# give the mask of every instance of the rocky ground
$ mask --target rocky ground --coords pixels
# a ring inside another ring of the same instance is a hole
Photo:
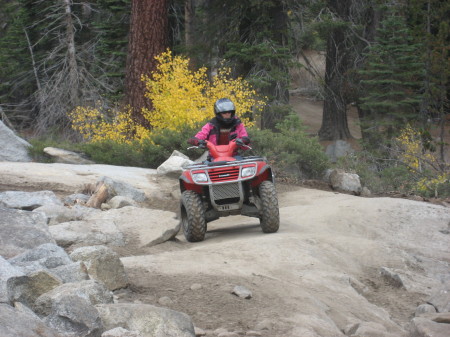
[[[440,290],[449,289],[450,281],[449,265],[450,261],[449,207],[404,199],[380,198],[367,198],[298,186],[278,184],[281,219],[280,230],[274,234],[262,234],[257,219],[235,216],[211,222],[204,242],[188,243],[180,232],[174,239],[152,247],[140,248],[130,239],[124,247],[113,248],[120,254],[130,281],[130,287],[115,292],[119,302],[147,303],[187,313],[206,336],[324,336],[408,336],[417,307],[425,303]],[[177,180],[169,178],[158,177],[154,172],[131,168],[118,174],[115,167],[95,166],[78,167],[73,165],[23,164],[2,164],[2,189],[19,189],[24,174],[19,167],[32,168],[34,175],[27,176],[26,183],[30,189],[41,190],[48,188],[47,176],[59,187],[59,196],[73,192],[79,181],[87,182],[97,178],[97,174],[113,175],[143,190],[151,198],[146,207],[176,209],[178,201],[175,195]],[[251,298],[242,298],[232,293],[237,285],[251,291]]]

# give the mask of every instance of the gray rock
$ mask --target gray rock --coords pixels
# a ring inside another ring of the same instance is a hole
[[[380,273],[383,277],[386,280],[392,285],[395,287],[400,288],[405,288],[404,282],[399,274],[388,268],[384,267],[383,267],[381,268],[380,269]]]
[[[338,158],[340,158],[348,155],[354,153],[353,149],[349,143],[343,140],[336,140],[336,141],[328,145],[325,152],[328,157],[329,157],[331,162],[336,162]]]
[[[130,331],[121,327],[117,327],[117,328],[112,329],[104,332],[101,336],[102,337],[143,337],[139,332],[135,331]]]
[[[0,255],[6,258],[10,258],[25,251],[39,246],[45,243],[55,243],[55,242],[49,230],[45,216],[41,213],[37,213],[0,207]]]
[[[41,212],[45,214],[47,218],[47,223],[50,225],[54,225],[60,223],[78,220],[82,219],[81,218],[81,213],[77,209],[71,208],[66,207],[61,205],[45,205],[34,209],[33,212]]]
[[[430,297],[426,302],[434,306],[438,312],[450,312],[450,291],[449,287],[445,287],[443,288],[438,290],[432,295]]]
[[[157,173],[160,175],[165,175],[173,177],[179,177],[182,172],[184,167],[185,167],[194,163],[186,156],[178,151],[175,150],[167,160],[160,165],[157,169]]]
[[[426,318],[434,322],[439,323],[450,324],[450,312],[443,312],[441,313],[428,313],[423,315],[422,317]]]
[[[109,205],[111,209],[116,209],[128,206],[137,206],[133,199],[127,197],[121,196],[116,196],[114,197],[108,201],[108,205]]]
[[[10,302],[20,302],[31,308],[34,308],[35,300],[41,295],[49,291],[63,283],[58,278],[44,270],[42,270],[25,276],[19,276],[10,278],[7,283],[7,289]]]
[[[117,303],[119,304],[107,304],[97,305],[96,307],[100,314],[105,329],[112,329],[116,327],[122,327],[129,330],[138,331],[144,337],[194,337],[195,335],[193,324],[189,316],[183,313],[146,304]]]
[[[359,322],[361,323],[352,324],[346,327],[344,330],[345,335],[355,337],[395,337],[398,335],[389,333],[383,325],[379,323],[373,322]]]
[[[204,336],[206,335],[206,331],[198,327],[194,327],[195,332],[195,336],[197,337]]]
[[[6,260],[1,256],[0,257],[0,303],[9,303],[9,298],[7,288],[7,283],[10,278],[24,276],[23,272],[17,268],[13,266]]]
[[[94,162],[85,158],[83,154],[81,154],[66,150],[52,147],[47,147],[43,149],[44,153],[45,153],[50,156],[53,157],[56,163],[77,164],[94,164]]]
[[[232,292],[232,294],[242,298],[248,299],[252,298],[252,292],[243,286],[235,286]]]
[[[51,226],[49,230],[55,240],[56,240],[57,244],[63,247],[78,246],[105,245],[124,246],[124,241],[123,234],[118,229],[114,221],[104,220],[94,220],[88,221],[83,220],[79,221],[72,221]]]
[[[118,254],[107,247],[103,246],[92,246],[90,247],[82,247],[73,251],[70,256],[75,261],[82,261],[86,265],[89,276],[94,279],[104,283],[110,291],[126,287],[128,284],[128,280],[122,263]]]
[[[102,322],[98,312],[95,307],[91,304],[87,298],[82,297],[75,295],[70,296],[63,296],[52,303],[51,313],[43,319],[45,323],[52,328],[58,331],[66,337],[100,337],[103,330]]]
[[[80,261],[64,265],[51,269],[51,273],[59,277],[63,281],[61,282],[65,283],[79,282],[90,279],[88,274],[87,269],[84,263]]]
[[[127,206],[119,209],[115,209],[95,214],[90,218],[85,217],[92,222],[93,220],[114,221],[119,231],[125,235],[125,241],[129,241],[133,240],[134,244],[138,247],[148,247],[153,246],[171,239],[177,235],[180,229],[180,222],[176,217],[176,213],[160,210],[144,208],[139,208],[131,206]]]
[[[196,291],[196,290],[200,290],[202,287],[202,285],[198,283],[195,283],[191,285],[190,289]]]
[[[115,196],[122,196],[127,197],[137,202],[144,202],[147,198],[144,192],[141,191],[126,183],[108,178],[110,177],[102,176],[98,181],[98,183],[103,182],[106,186],[108,190],[108,194],[111,198]]]
[[[422,304],[418,306],[415,311],[415,317],[422,316],[423,314],[436,313],[436,308],[433,306],[429,304]]]
[[[58,267],[62,265],[68,264],[72,264],[72,261],[67,253],[60,247],[53,243],[47,243],[39,246],[26,251],[8,260],[10,263],[20,269],[25,273],[29,273],[44,269],[50,269]]]
[[[63,202],[68,205],[82,204],[86,204],[90,197],[89,195],[80,193],[76,193],[67,196],[63,198]]]
[[[0,122],[0,161],[24,162],[28,162],[32,161],[32,160],[28,153],[28,149],[32,145],[27,142],[18,136],[1,121]]]
[[[411,322],[411,337],[448,337],[450,332],[449,324],[439,323],[434,322],[426,318],[422,317],[414,317]]]
[[[63,204],[55,194],[51,191],[24,192],[22,191],[8,191],[0,193],[0,200],[6,207],[27,210],[34,210],[34,209],[44,205],[58,205],[62,206]]]
[[[60,285],[45,293],[40,295],[35,302],[35,312],[44,316],[50,315],[54,307],[65,298],[79,297],[87,300],[92,305],[113,303],[113,293],[107,289],[105,285],[94,280],[86,280],[75,283],[67,283]]]
[[[369,197],[373,194],[372,193],[368,188],[364,186],[362,189],[361,194],[361,196],[365,197]]]
[[[5,337],[62,337],[58,332],[48,326],[37,316],[28,310],[19,310],[5,304],[0,304],[0,336]]]
[[[358,195],[361,193],[362,187],[360,181],[359,176],[356,174],[347,173],[342,170],[338,169],[333,169],[329,175],[330,183],[333,189],[344,192],[350,192]]]
[[[173,304],[173,300],[169,297],[168,296],[164,296],[158,299],[158,303],[162,306],[167,307]]]

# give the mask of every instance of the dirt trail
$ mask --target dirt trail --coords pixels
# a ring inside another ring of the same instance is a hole
[[[281,227],[277,234],[262,234],[257,219],[236,216],[224,218],[209,224],[205,242],[187,243],[181,234],[175,240],[149,249],[136,256],[129,256],[122,259],[132,283],[131,290],[120,293],[121,301],[137,301],[159,305],[188,313],[196,325],[208,332],[207,336],[215,336],[214,330],[220,328],[243,334],[249,331],[256,331],[263,336],[340,336],[345,328],[351,323],[369,322],[381,324],[393,336],[401,336],[418,305],[424,302],[431,290],[439,287],[442,279],[450,280],[448,272],[450,237],[442,232],[450,221],[450,213],[445,207],[401,199],[377,198],[370,199],[303,188],[280,194]],[[412,280],[408,290],[392,287],[379,273],[381,266],[399,270]],[[240,285],[249,289],[254,296],[250,299],[239,298],[232,294],[233,288]],[[442,269],[427,264],[430,259],[436,262],[442,260]]]

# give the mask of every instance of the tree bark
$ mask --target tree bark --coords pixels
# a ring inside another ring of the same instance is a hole
[[[72,18],[72,12],[71,8],[72,4],[72,0],[64,0],[65,14],[66,31],[67,51],[68,65],[69,87],[69,97],[71,106],[75,106],[79,105],[79,97],[78,92],[79,84],[78,71],[78,67],[76,59],[75,40],[75,35],[74,26]]]
[[[152,109],[151,101],[144,97],[145,91],[145,84],[141,79],[143,74],[149,75],[156,69],[156,62],[154,57],[162,52],[166,49],[168,41],[168,5],[167,0],[133,0],[131,8],[131,18],[129,43],[127,60],[126,85],[126,103],[132,107],[133,118],[142,125],[149,126],[141,113],[142,108]]]
[[[319,133],[320,140],[335,140],[352,138],[348,127],[347,116],[346,78],[349,67],[349,49],[346,43],[346,29],[341,24],[332,29],[327,41],[325,79],[325,93],[322,123]],[[328,2],[330,9],[340,20],[349,22],[349,12],[352,0],[339,1],[335,0],[329,0]]]
[[[194,0],[185,0],[185,7],[184,5],[185,13],[184,17],[185,21],[185,42],[186,48],[187,50],[191,50],[191,49],[194,44],[194,33],[195,11],[195,5]]]

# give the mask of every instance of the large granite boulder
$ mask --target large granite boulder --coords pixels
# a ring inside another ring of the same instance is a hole
[[[137,331],[144,337],[195,337],[194,327],[190,317],[186,314],[168,309],[146,304],[119,303],[117,304],[100,304],[96,306],[104,326],[105,330],[121,327],[128,330]]]
[[[20,310],[5,304],[0,304],[0,336],[5,337],[16,337],[20,336],[33,337],[62,337],[62,335],[55,330],[46,325],[39,317],[30,310]]]
[[[18,136],[1,121],[0,122],[0,161],[28,162],[30,162],[31,158],[28,153],[28,148],[32,145],[27,142]]]
[[[26,211],[6,208],[0,206],[0,214],[2,215],[0,218],[0,255],[8,259],[28,250],[39,246],[46,243],[56,243],[49,231],[47,223],[47,219],[43,213],[35,213],[30,211]]]
[[[97,245],[99,246],[83,247],[78,248],[72,252],[70,256],[73,261],[81,261],[86,265],[87,271],[90,277],[103,283],[111,290],[114,290],[126,287],[128,284],[127,276],[123,265],[118,254],[106,246]]]

